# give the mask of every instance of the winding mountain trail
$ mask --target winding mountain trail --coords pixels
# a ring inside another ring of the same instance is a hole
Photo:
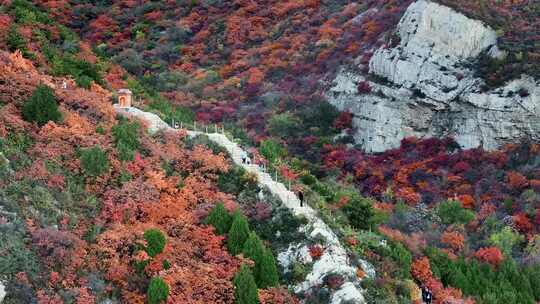
[[[244,150],[224,135],[219,133],[207,133],[198,131],[186,130],[190,138],[205,134],[209,139],[227,150],[231,156],[234,163],[249,172],[256,175],[260,185],[266,188],[274,195],[280,199],[283,205],[289,209],[295,216],[307,218],[307,224],[300,229],[306,234],[306,240],[324,240],[324,253],[319,259],[312,261],[307,244],[291,244],[286,252],[278,254],[278,262],[287,269],[296,260],[306,263],[314,262],[312,269],[303,282],[292,287],[296,293],[308,293],[321,286],[326,276],[330,274],[339,274],[344,278],[344,282],[339,289],[333,292],[329,303],[333,304],[348,303],[365,303],[360,284],[361,279],[356,275],[359,268],[370,276],[374,276],[373,267],[364,260],[352,260],[334,232],[317,216],[317,212],[309,206],[305,205],[301,207],[300,202],[296,194],[288,190],[284,184],[273,180],[271,176],[257,165],[241,163]],[[143,111],[134,107],[124,108],[115,105],[116,112],[119,114],[140,119],[147,123],[149,132],[153,133],[163,130],[179,131],[171,127],[155,114]]]

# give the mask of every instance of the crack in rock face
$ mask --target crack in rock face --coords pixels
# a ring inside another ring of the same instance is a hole
[[[532,77],[525,75],[518,79],[509,82],[503,87],[482,93],[480,88],[485,81],[474,76],[474,70],[468,68],[480,54],[486,53],[493,57],[505,56],[497,47],[497,36],[494,30],[477,20],[471,19],[445,6],[423,0],[411,4],[398,24],[396,31],[400,44],[393,48],[382,47],[375,52],[369,63],[369,73],[386,80],[385,83],[369,81],[362,75],[344,66],[336,77],[327,95],[330,102],[341,110],[347,110],[354,114],[353,123],[356,129],[354,137],[357,144],[361,145],[366,152],[379,152],[398,147],[404,137],[439,137],[452,136],[464,148],[482,147],[488,150],[493,150],[504,144],[524,138],[538,140],[540,131],[540,83]],[[370,93],[359,94],[358,83],[368,81],[372,89]]]

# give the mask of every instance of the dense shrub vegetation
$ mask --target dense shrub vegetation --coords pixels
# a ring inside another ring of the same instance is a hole
[[[162,279],[158,277],[154,277],[150,282],[148,288],[147,296],[148,302],[150,304],[156,304],[165,303],[168,297],[169,292],[169,288],[166,282],[165,283]]]
[[[36,122],[40,127],[50,121],[57,122],[61,121],[62,115],[58,109],[58,105],[53,90],[44,85],[39,85],[33,92],[31,97],[24,103],[22,111],[24,120],[31,122]]]
[[[139,148],[140,144],[138,135],[139,125],[137,122],[129,122],[124,119],[120,119],[119,123],[112,128],[112,133],[118,152],[120,160],[125,161],[133,160],[135,153]]]
[[[78,37],[65,26],[58,26],[50,16],[31,2],[24,0],[12,1],[10,5],[5,6],[4,10],[14,17],[14,22],[10,25],[6,41],[8,48],[12,51],[19,50],[26,58],[30,58],[41,63],[43,57],[49,66],[51,74],[57,76],[71,76],[80,87],[89,88],[92,82],[103,84],[100,68],[98,64],[81,58],[81,50]],[[31,29],[31,34],[28,36],[28,29]]]
[[[97,146],[87,149],[81,151],[80,162],[81,160],[81,166],[86,174],[90,176],[96,177],[101,175],[107,172],[109,168],[109,165],[106,152],[105,152]]]
[[[234,279],[235,291],[235,304],[256,304],[260,303],[254,278],[250,270],[247,265],[243,264],[240,269],[240,270],[236,275]]]
[[[212,210],[209,214],[205,221],[205,223],[213,226],[218,234],[222,235],[226,233],[230,230],[232,222],[232,217],[224,207],[223,203],[218,203]]]
[[[255,232],[250,231],[248,222],[244,215],[237,209],[231,217],[222,204],[217,204],[212,210],[206,219],[207,223],[222,225],[224,221],[232,221],[227,234],[227,247],[230,253],[234,255],[242,253],[246,257],[250,259],[254,262],[253,270],[249,270],[250,275],[253,276],[257,286],[262,289],[277,286],[279,280],[276,262],[271,250],[266,248]],[[242,270],[236,276],[245,279],[246,273],[242,274]],[[218,225],[213,227],[217,229]],[[248,294],[252,291],[247,291]]]
[[[144,232],[144,239],[146,240],[147,244],[145,250],[148,254],[151,257],[155,257],[157,254],[162,253],[166,243],[166,239],[163,233],[158,229],[149,229]]]

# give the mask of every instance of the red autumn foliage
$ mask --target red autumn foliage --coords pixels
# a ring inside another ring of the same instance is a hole
[[[348,112],[341,112],[338,118],[334,121],[333,126],[337,129],[348,129],[352,127],[352,120],[353,116],[352,113]]]
[[[521,232],[526,234],[532,232],[534,228],[534,226],[530,219],[529,219],[528,215],[523,212],[521,212],[511,217],[516,228]]]
[[[419,203],[421,199],[421,196],[411,187],[403,187],[405,188],[400,188],[396,193],[396,197],[402,200],[408,204],[409,205],[413,206]]]
[[[359,83],[357,87],[358,89],[358,93],[361,94],[366,94],[371,93],[372,89],[370,83],[366,81],[363,81]]]
[[[141,69],[146,76],[151,75],[155,66],[166,65],[172,71],[185,73],[186,78],[202,82],[193,84],[194,91],[207,79],[209,66],[219,73],[220,79],[202,86],[201,92],[167,92],[161,92],[163,96],[178,104],[194,106],[197,110],[196,118],[208,122],[235,117],[237,108],[265,93],[280,92],[281,107],[290,102],[300,109],[318,94],[318,80],[329,75],[350,58],[359,58],[363,66],[368,63],[374,49],[387,42],[383,34],[391,30],[411,1],[368,1],[364,3],[331,3],[313,0],[301,1],[287,0],[264,3],[256,1],[196,1],[188,5],[179,5],[177,1],[165,1],[140,13],[140,5],[136,0],[99,2],[107,9],[96,9],[97,3],[74,4],[67,1],[34,1],[39,5],[49,8],[54,16],[69,26],[83,20],[75,29],[93,45],[105,44],[109,52],[117,52],[129,46],[136,26],[143,25],[142,31],[148,34],[155,29],[165,29],[154,42],[146,36],[138,38],[136,51],[149,63]],[[386,189],[394,188],[396,198],[414,206],[432,207],[446,198],[458,198],[468,209],[481,213],[480,220],[501,211],[497,206],[506,199],[514,199],[513,223],[525,234],[534,230],[528,217],[522,213],[520,195],[529,183],[533,189],[539,188],[538,175],[526,169],[519,155],[526,159],[538,152],[538,146],[532,145],[521,153],[521,147],[509,146],[498,152],[486,152],[479,149],[464,151],[456,149],[453,140],[420,140],[404,139],[401,148],[375,155],[365,155],[353,149],[338,147],[323,152],[325,165],[354,174],[354,182],[363,193],[382,201]],[[229,206],[234,203],[230,197],[216,191],[212,181],[216,175],[227,170],[221,159],[204,150],[188,151],[168,138],[160,145],[145,137],[143,144],[145,152],[150,151],[143,164],[140,158],[127,164],[119,162],[114,156],[111,161],[112,173],[124,169],[133,175],[133,179],[116,188],[109,186],[119,177],[114,174],[104,176],[86,185],[86,189],[104,201],[104,208],[99,220],[107,226],[117,222],[127,225],[136,225],[128,218],[167,226],[176,219],[186,225],[197,223],[207,204],[223,199]],[[109,137],[92,134],[97,122],[102,121],[108,129],[114,122],[114,113],[106,101],[108,96],[98,91],[73,90],[68,93],[59,93],[66,120],[61,124],[49,124],[40,131],[31,130],[36,143],[31,149],[34,158],[62,159],[62,165],[77,174],[81,167],[71,149],[79,141],[84,148],[97,143],[109,151],[115,151]],[[486,6],[477,1],[440,0],[472,16],[479,16],[500,26],[498,18],[514,21],[502,31],[504,43],[514,45],[520,41],[538,41],[536,18],[520,18],[531,14],[525,1],[492,1]],[[20,60],[16,67],[8,66],[0,94],[5,105],[0,110],[0,136],[5,137],[10,132],[31,129],[20,117],[19,109],[15,104],[28,97],[28,86],[34,87],[37,82],[51,83],[47,77],[35,76],[31,63]],[[245,123],[249,130],[248,134],[258,140],[265,138],[264,120],[269,114],[260,108]],[[37,163],[32,169],[36,174],[33,180],[61,190],[67,184],[59,175],[43,171]],[[189,34],[181,38],[182,50],[166,59],[161,47],[169,43],[169,29],[184,30]],[[126,87],[125,71],[113,67],[104,78],[112,88]],[[166,176],[158,165],[158,158],[174,163],[174,169],[191,175],[185,179]],[[425,241],[421,234],[404,235],[401,240],[416,253]],[[136,303],[145,300],[136,289],[123,292],[126,301]],[[335,128],[349,128],[352,115],[342,115],[334,123]],[[19,30],[26,38],[33,38],[33,27],[22,26]],[[301,143],[308,147],[319,140],[313,136],[306,136]],[[81,56],[92,62],[87,46],[83,42]],[[538,51],[531,49],[525,52],[527,58],[538,58]],[[359,84],[359,92],[370,92],[369,83]],[[10,75],[13,68],[26,71],[20,75]],[[59,36],[59,30],[49,29],[55,40]],[[201,154],[195,164],[185,160]],[[6,27],[11,20],[4,17],[0,24]],[[10,87],[12,80],[24,89]],[[119,270],[132,271],[125,265],[120,265]],[[466,228],[478,227],[482,222],[476,222]],[[20,173],[19,177],[33,177],[28,173]],[[517,171],[503,179],[507,171]],[[175,188],[180,183],[185,187],[180,190]],[[445,290],[448,295],[455,294],[453,290]],[[150,269],[158,270],[155,262]],[[395,37],[389,44],[397,43]]]
[[[300,303],[298,299],[290,295],[290,294],[286,289],[278,288],[271,288],[269,289],[259,289],[259,297],[261,304],[298,304]]]
[[[459,161],[452,167],[453,171],[457,173],[461,173],[467,171],[471,169],[471,167],[467,162],[463,161]]]
[[[485,247],[476,251],[474,255],[477,259],[483,262],[485,262],[494,266],[498,266],[504,259],[504,257],[502,253],[499,248],[495,247]]]
[[[324,253],[324,249],[319,245],[311,245],[313,246],[309,246],[309,253],[312,258],[312,259],[316,260],[320,258],[323,254]]]
[[[463,207],[469,209],[474,209],[475,207],[475,202],[474,198],[470,195],[469,194],[466,194],[458,196],[458,200],[462,203]]]
[[[429,260],[427,257],[423,257],[418,259],[414,260],[411,266],[411,273],[414,278],[420,282],[424,284],[426,284],[433,276],[433,274],[430,267]]]
[[[445,231],[441,236],[441,242],[446,245],[448,246],[455,252],[461,251],[463,249],[465,240],[464,236],[460,233],[456,231]]]
[[[291,181],[296,180],[299,176],[299,174],[295,172],[287,166],[284,165],[280,167],[280,173],[286,180],[290,180]]]
[[[528,186],[528,182],[527,178],[518,172],[512,171],[513,172],[508,172],[506,176],[509,188],[512,190],[517,191],[522,189]]]

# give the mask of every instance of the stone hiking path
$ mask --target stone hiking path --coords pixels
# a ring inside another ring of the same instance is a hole
[[[282,266],[289,267],[292,263],[291,259],[306,263],[314,262],[311,272],[306,276],[305,281],[293,287],[295,293],[305,293],[319,287],[327,274],[340,274],[345,280],[344,284],[332,294],[331,299],[329,303],[334,304],[346,303],[351,304],[356,303],[360,304],[365,302],[357,273],[358,268],[351,261],[346,250],[341,244],[337,236],[317,215],[316,211],[305,204],[300,208],[300,202],[296,195],[285,187],[282,183],[274,181],[270,175],[262,170],[258,165],[248,165],[242,163],[243,149],[229,139],[223,134],[186,130],[190,138],[205,134],[209,139],[227,150],[230,154],[234,163],[242,167],[247,171],[256,175],[260,185],[267,188],[271,193],[279,198],[284,206],[288,208],[296,217],[306,217],[308,224],[301,228],[308,238],[314,240],[325,239],[324,252],[319,259],[312,261],[308,248],[305,244],[291,245],[287,251],[278,255],[278,260]],[[116,112],[122,115],[139,118],[147,123],[150,134],[162,130],[179,131],[171,127],[155,114],[143,111],[133,107],[123,108],[115,105]],[[360,259],[356,264],[360,264],[368,276],[374,276],[373,266]]]

